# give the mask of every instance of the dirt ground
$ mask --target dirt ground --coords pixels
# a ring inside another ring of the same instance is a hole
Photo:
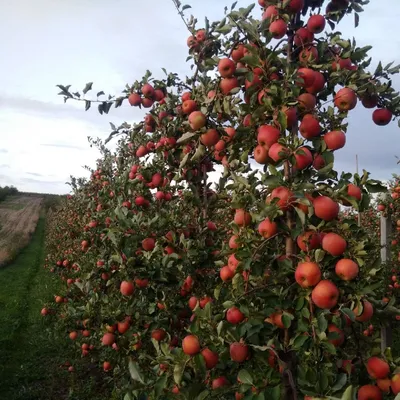
[[[14,258],[21,248],[28,244],[37,224],[43,199],[38,197],[18,196],[14,196],[8,198],[0,204],[0,267]]]

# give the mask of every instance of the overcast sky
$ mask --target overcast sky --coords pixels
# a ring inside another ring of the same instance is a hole
[[[149,68],[156,77],[163,77],[162,67],[181,74],[191,73],[185,61],[187,54],[186,38],[188,34],[170,0],[145,1],[141,0],[12,0],[0,0],[0,46],[2,53],[0,68],[0,185],[13,184],[21,190],[51,193],[66,193],[70,188],[65,184],[70,175],[87,176],[83,165],[94,166],[98,153],[89,147],[86,136],[105,138],[109,135],[109,123],[132,122],[139,119],[142,112],[126,105],[118,109],[112,109],[109,115],[100,116],[95,108],[85,113],[81,103],[63,103],[55,84],[71,84],[73,89],[82,89],[86,82],[94,81],[94,89],[118,94],[127,82],[132,83]],[[395,123],[385,127],[376,127],[371,120],[371,111],[358,107],[351,117],[346,147],[336,153],[336,169],[355,172],[355,153],[359,155],[360,168],[368,169],[376,179],[390,178],[392,172],[398,172],[394,155],[400,155],[400,131]],[[361,17],[360,27],[355,31],[351,16],[339,28],[348,37],[356,35],[359,46],[370,44],[374,46],[370,54],[376,60],[400,62],[400,39],[397,33],[400,15],[400,2],[396,0],[377,1],[373,0]],[[191,11],[203,22],[205,14],[211,21],[222,18],[224,6],[231,4],[224,0],[188,0],[193,7]],[[251,0],[240,0],[237,5],[247,6]],[[396,78],[395,85],[400,88],[400,79]]]

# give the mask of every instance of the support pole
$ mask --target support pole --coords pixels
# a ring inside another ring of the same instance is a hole
[[[381,263],[388,263],[390,260],[390,239],[392,227],[391,224],[392,223],[390,213],[386,217],[381,215],[380,221],[381,243]],[[384,352],[386,348],[392,346],[392,329],[390,321],[387,326],[381,326],[381,351]]]

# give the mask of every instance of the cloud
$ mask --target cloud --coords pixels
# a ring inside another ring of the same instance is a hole
[[[20,0],[16,2],[3,2],[0,35],[7,38],[2,52],[14,55],[3,59],[0,65],[0,74],[7,77],[2,84],[0,99],[0,130],[6,138],[6,149],[0,149],[2,166],[10,176],[0,176],[0,184],[16,183],[21,190],[66,193],[70,190],[63,180],[65,176],[88,176],[82,165],[94,166],[99,152],[88,145],[86,136],[106,138],[110,131],[109,121],[118,126],[124,121],[131,123],[140,119],[148,111],[129,106],[126,102],[119,109],[111,108],[109,115],[100,115],[95,104],[85,113],[83,102],[68,101],[64,104],[62,96],[58,96],[57,84],[72,84],[71,91],[81,90],[87,82],[94,81],[93,89],[86,97],[95,96],[100,89],[117,97],[126,84],[141,78],[148,68],[156,79],[164,79],[163,66],[169,72],[177,72],[181,78],[191,75],[190,62],[184,62],[189,52],[185,41],[189,35],[171,1],[148,2],[127,0],[120,0],[116,8],[114,2],[103,2],[101,7],[93,8],[90,1],[56,2],[52,0]],[[372,172],[375,178],[390,178],[392,172],[399,168],[395,155],[400,155],[397,127],[392,126],[380,128],[373,125],[370,110],[364,111],[359,108],[350,116],[346,147],[335,153],[337,170],[355,171],[355,154],[359,155],[360,171],[364,168]],[[359,47],[369,44],[374,46],[370,54],[373,59],[372,70],[381,58],[384,63],[397,56],[396,50],[400,44],[400,39],[395,35],[389,40],[382,40],[382,26],[396,26],[400,5],[398,0],[386,0],[384,9],[379,2],[371,2],[360,16],[360,26],[355,32],[353,18],[346,18],[338,28],[345,38],[355,36]],[[193,8],[185,12],[189,16],[192,12],[199,21],[198,27],[202,28],[205,15],[212,21],[223,18],[225,2],[211,0],[193,1]],[[24,178],[33,165],[34,172],[53,181]],[[26,29],[13,32],[10,37],[16,17]],[[252,0],[239,0],[237,8],[247,6]],[[128,35],[121,26],[133,27]],[[399,87],[399,78],[393,80],[393,87]],[[261,11],[257,6],[253,11],[258,17]],[[71,30],[70,26],[79,26],[80,30]],[[24,52],[14,52],[19,48],[24,48]],[[139,34],[140,40],[134,40]]]
[[[59,144],[55,143],[53,144],[49,143],[51,144],[40,144],[40,146],[53,147],[66,148],[78,150],[86,150],[86,148],[84,147],[67,144]]]
[[[38,183],[46,185],[62,184],[64,185],[66,181],[58,181],[60,180],[54,181],[48,181],[39,179],[29,178],[21,178],[20,181],[26,183]]]
[[[43,177],[43,175],[38,173],[28,172],[26,172],[26,174],[39,177]]]

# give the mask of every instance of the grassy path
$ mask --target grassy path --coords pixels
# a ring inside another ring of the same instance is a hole
[[[63,360],[59,358],[64,351],[56,341],[49,340],[43,319],[40,312],[43,303],[49,300],[57,290],[58,284],[43,267],[44,251],[45,218],[42,214],[31,242],[20,254],[12,264],[0,270],[0,399],[15,400],[19,399],[30,400],[38,399],[43,400],[61,398],[66,398],[59,385],[61,372],[58,366]]]

